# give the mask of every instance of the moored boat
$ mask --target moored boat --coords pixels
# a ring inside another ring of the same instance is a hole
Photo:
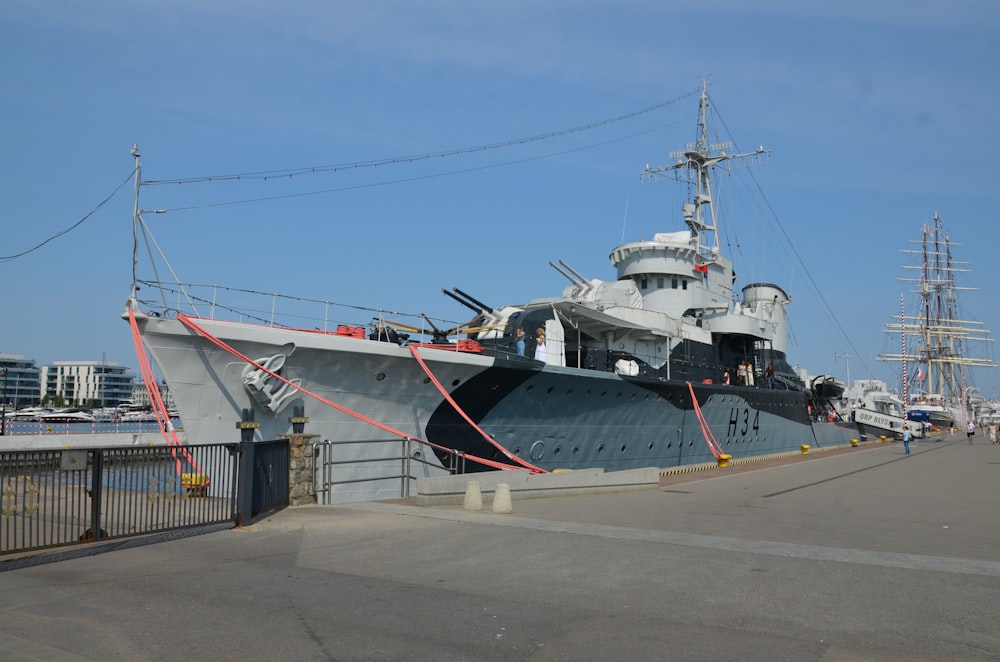
[[[857,380],[845,394],[848,401],[852,418],[862,434],[870,434],[877,437],[901,438],[905,429],[909,429],[915,438],[926,437],[928,426],[921,417],[908,417],[903,400],[897,394],[890,391],[885,383],[879,380]]]
[[[611,250],[614,280],[586,277],[561,260],[551,265],[569,282],[561,295],[495,308],[456,288],[445,293],[475,313],[471,322],[443,330],[426,318],[407,323],[375,310],[370,323],[327,326],[329,305],[324,301],[323,326],[305,330],[299,324],[229,320],[191,310],[181,311],[138,298],[138,281],[124,313],[159,366],[185,424],[188,439],[198,443],[232,439],[239,420],[259,441],[290,433],[297,422],[317,437],[337,443],[337,485],[330,488],[331,502],[398,496],[399,473],[401,440],[410,477],[445,474],[458,461],[464,471],[507,468],[549,471],[558,469],[666,467],[800,450],[801,446],[845,445],[858,434],[853,427],[825,421],[823,402],[797,374],[786,357],[789,296],[778,284],[754,281],[736,290],[736,272],[719,245],[712,170],[729,161],[761,157],[764,148],[740,155],[707,141],[708,94],[702,87],[696,139],[662,168],[646,168],[646,175],[682,179],[694,193],[681,210],[687,229],[658,233],[648,240],[625,243]],[[170,300],[204,301],[176,282],[142,281],[144,285],[182,292]],[[141,233],[149,231],[137,211],[134,225]],[[138,191],[140,167],[135,150]]]
[[[36,420],[42,423],[90,423],[94,421],[94,416],[84,411],[76,409],[61,409],[38,414]]]

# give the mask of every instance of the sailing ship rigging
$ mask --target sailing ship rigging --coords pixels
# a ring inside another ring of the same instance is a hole
[[[992,342],[989,331],[982,322],[963,318],[959,305],[959,292],[978,289],[957,284],[957,275],[971,272],[966,263],[955,260],[952,251],[954,244],[944,229],[943,221],[936,211],[930,223],[924,226],[918,249],[903,249],[903,253],[919,256],[919,263],[902,267],[917,274],[898,277],[900,281],[914,283],[919,303],[911,314],[904,309],[885,326],[885,333],[899,335],[901,348],[911,347],[898,353],[883,353],[878,356],[878,360],[902,363],[904,367],[903,382],[904,400],[909,409],[927,412],[935,424],[948,425],[975,418],[969,402],[973,368],[997,368],[992,360],[974,354],[974,346]],[[907,364],[917,366],[911,371],[906,369]],[[905,395],[916,391],[912,399]]]

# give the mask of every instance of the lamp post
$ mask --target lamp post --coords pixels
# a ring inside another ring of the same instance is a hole
[[[846,353],[844,354],[835,353],[835,360],[837,359],[844,358],[846,366],[847,380],[846,384],[847,388],[851,387],[850,371],[849,360],[851,357],[851,355]]]
[[[8,368],[5,366],[0,367],[0,371],[2,371],[3,384],[2,389],[2,402],[0,402],[0,408],[2,408],[2,414],[0,414],[0,436],[4,436],[6,427],[6,414],[7,392],[7,380]]]

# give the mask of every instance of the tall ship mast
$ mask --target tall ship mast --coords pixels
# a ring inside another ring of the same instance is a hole
[[[955,261],[952,251],[953,244],[944,229],[942,220],[935,210],[931,223],[924,226],[921,239],[911,241],[920,245],[918,249],[902,249],[903,253],[919,256],[919,264],[902,266],[917,275],[899,277],[898,280],[916,284],[913,291],[918,297],[918,304],[910,311],[904,310],[885,326],[884,332],[900,336],[901,352],[880,354],[878,360],[897,362],[913,368],[904,368],[903,391],[914,396],[906,398],[910,409],[926,411],[934,423],[948,425],[969,420],[973,415],[970,405],[972,368],[997,368],[991,360],[973,355],[974,346],[993,341],[982,322],[962,318],[959,306],[959,292],[978,288],[959,286],[956,281],[956,275],[970,272],[966,262]]]

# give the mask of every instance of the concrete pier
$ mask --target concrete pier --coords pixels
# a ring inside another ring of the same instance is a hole
[[[963,438],[913,442],[909,457],[900,444],[876,444],[833,454],[813,453],[788,462],[761,462],[730,473],[725,469],[674,475],[652,489],[517,500],[512,514],[465,510],[461,502],[426,507],[403,501],[289,508],[249,527],[92,545],[0,561],[0,658],[8,660],[159,659],[598,660],[1000,660],[996,605],[1000,589],[1000,448],[979,436],[971,447]]]

